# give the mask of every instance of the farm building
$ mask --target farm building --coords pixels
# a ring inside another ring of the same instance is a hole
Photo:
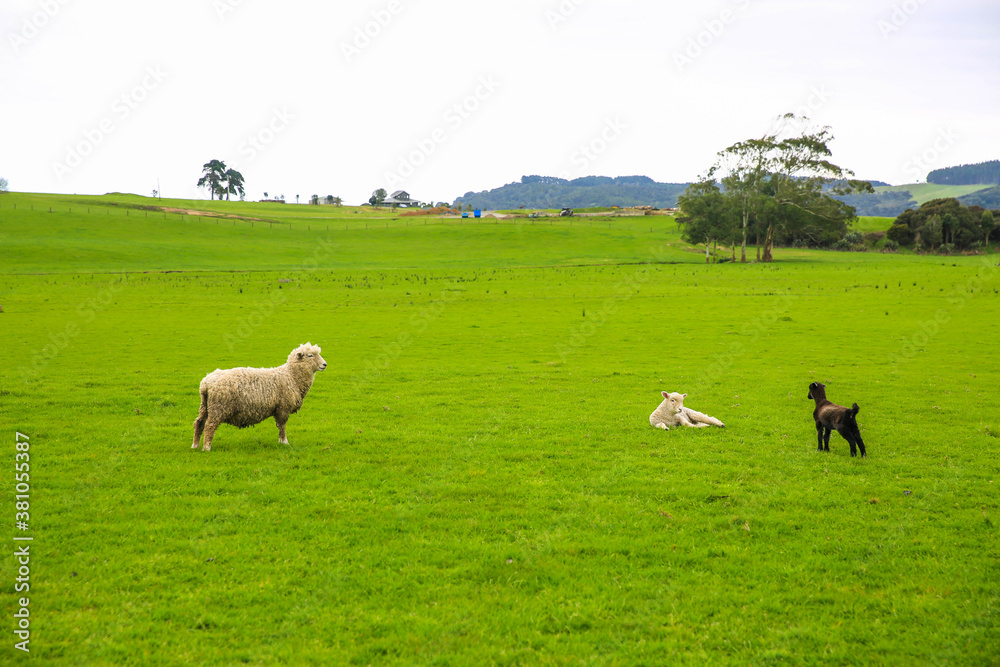
[[[412,199],[408,193],[401,190],[399,190],[394,192],[382,202],[383,205],[392,206],[399,206],[403,207],[420,206],[422,202]]]

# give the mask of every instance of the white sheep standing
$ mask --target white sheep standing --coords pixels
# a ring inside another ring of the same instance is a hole
[[[652,426],[666,430],[670,427],[682,425],[690,427],[703,428],[712,425],[724,427],[724,423],[717,419],[683,406],[683,401],[688,394],[670,393],[664,391],[660,393],[664,399],[650,416],[649,421]]]
[[[321,356],[321,348],[308,342],[291,351],[285,364],[274,368],[260,368],[242,367],[224,370],[218,369],[208,374],[200,383],[201,406],[198,416],[194,423],[194,435],[192,448],[197,448],[204,432],[204,451],[209,451],[215,431],[222,422],[241,428],[259,423],[273,416],[279,430],[279,442],[287,445],[286,426],[289,416],[299,410],[314,380],[315,372],[324,370],[327,365]]]

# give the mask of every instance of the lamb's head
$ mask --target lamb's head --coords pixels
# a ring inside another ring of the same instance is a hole
[[[670,393],[663,391],[661,394],[665,400],[666,406],[670,412],[675,414],[681,412],[683,409],[683,399],[688,395],[674,392]]]
[[[825,384],[814,382],[809,385],[809,392],[807,396],[808,399],[821,400],[826,398],[825,391]]]
[[[321,356],[321,348],[308,342],[291,351],[288,360],[288,365],[300,365],[313,372],[325,370],[327,364]]]

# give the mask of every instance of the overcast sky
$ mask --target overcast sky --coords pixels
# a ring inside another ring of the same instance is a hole
[[[796,110],[833,129],[833,161],[862,177],[900,184],[923,180],[929,169],[1000,158],[1000,7],[996,0],[711,0],[697,3],[668,0],[369,0],[331,3],[306,0],[191,0],[151,3],[130,0],[4,0],[0,7],[0,173],[15,191],[100,194],[117,191],[149,195],[158,183],[164,197],[208,198],[195,184],[206,161],[219,158],[244,173],[248,197],[334,195],[358,205],[379,187],[403,189],[420,200],[445,200],[518,180],[525,174],[564,176],[642,174],[664,182],[690,182],[711,165],[719,149],[763,133],[778,114]]]

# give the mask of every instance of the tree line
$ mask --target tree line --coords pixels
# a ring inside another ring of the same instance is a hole
[[[949,252],[953,250],[974,250],[988,245],[996,229],[1000,211],[992,211],[976,205],[965,206],[955,198],[943,198],[926,202],[917,209],[909,209],[900,214],[886,233],[886,237],[900,245],[913,245],[914,249]]]
[[[926,179],[928,183],[952,185],[996,185],[1000,184],[1000,159],[986,162],[956,166],[938,169],[929,172]]]

